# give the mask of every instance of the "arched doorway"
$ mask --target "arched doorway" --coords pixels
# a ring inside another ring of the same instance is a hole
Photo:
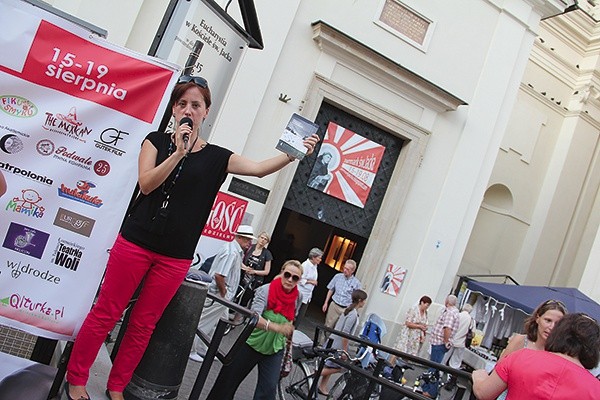
[[[370,148],[382,150],[378,158],[378,166],[372,178],[368,182],[368,195],[363,194],[364,202],[357,206],[361,194],[358,188],[344,199],[323,188],[310,184],[321,147],[329,145],[322,141],[313,155],[302,160],[296,171],[272,235],[273,239],[269,246],[274,256],[271,278],[279,272],[279,268],[286,259],[306,260],[309,250],[314,247],[318,247],[326,251],[319,269],[319,284],[314,292],[308,316],[313,310],[314,316],[318,316],[327,291],[326,286],[332,276],[340,270],[345,259],[351,258],[358,262],[358,269],[370,235],[404,142],[401,138],[395,136],[375,125],[330,103],[322,102],[315,121],[319,126],[318,136],[324,138],[326,130],[331,128],[332,123],[364,138],[370,143]],[[342,153],[352,146],[349,140],[337,150]],[[334,154],[332,158],[341,163],[345,155]],[[340,185],[348,188],[352,183],[350,177]],[[346,159],[346,169],[351,169],[353,165]],[[333,177],[328,185],[335,181]],[[331,147],[331,152],[337,151]]]

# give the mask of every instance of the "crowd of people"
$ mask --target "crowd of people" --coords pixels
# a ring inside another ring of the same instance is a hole
[[[275,172],[292,163],[295,158],[283,153],[263,161],[257,162],[205,141],[200,136],[202,124],[209,112],[211,104],[211,93],[206,80],[196,76],[182,75],[172,91],[169,104],[176,124],[174,133],[150,132],[143,141],[138,161],[138,182],[140,190],[111,249],[105,277],[96,303],[86,318],[76,338],[67,369],[65,388],[68,399],[85,400],[89,398],[86,388],[90,369],[106,336],[121,316],[138,285],[144,281],[120,347],[110,372],[107,385],[107,396],[112,400],[122,400],[124,391],[144,353],[157,322],[182,282],[192,262],[196,246],[219,189],[229,173],[261,177]],[[225,297],[231,295],[229,288],[241,273],[231,274],[227,264],[229,259],[239,260],[241,268],[242,245],[250,246],[247,232],[238,232],[237,239],[231,246],[219,269],[221,278],[216,278],[210,289]],[[308,155],[312,153],[319,138],[315,134],[304,140]]]
[[[96,303],[86,318],[77,336],[67,368],[66,395],[69,400],[89,400],[86,389],[90,368],[106,336],[121,316],[135,290],[143,284],[108,379],[106,395],[112,400],[120,400],[146,348],[155,326],[189,269],[200,234],[221,184],[229,173],[261,177],[280,170],[295,160],[285,153],[257,162],[205,141],[200,136],[202,124],[210,109],[211,97],[208,83],[201,77],[181,76],[171,95],[170,106],[176,123],[174,133],[151,132],[144,139],[139,156],[138,181],[140,190],[111,249],[105,277]],[[241,282],[250,289],[240,301],[258,315],[257,325],[231,365],[222,367],[208,399],[233,399],[240,384],[254,368],[258,367],[258,379],[253,399],[274,399],[286,345],[303,319],[319,281],[319,268],[324,250],[312,247],[305,262],[290,260],[284,262],[274,280],[264,283],[273,268],[273,256],[268,248],[269,234],[263,231],[256,237],[251,225],[239,225],[233,241],[223,244],[215,256],[210,271],[209,292],[228,301],[234,299]],[[549,300],[539,306],[525,324],[525,334],[513,336],[493,372],[477,371],[473,372],[474,392],[480,399],[553,398],[597,399],[600,389],[600,382],[585,370],[598,365],[600,344],[598,323],[585,314],[569,314],[560,302]],[[448,295],[440,317],[430,324],[428,310],[433,301],[429,296],[423,296],[408,311],[394,343],[399,352],[417,356],[427,339],[431,346],[430,360],[457,369],[461,367],[467,335],[474,330],[471,304],[465,304],[459,312],[457,296]],[[361,309],[368,297],[356,275],[357,263],[349,259],[344,261],[343,269],[326,284],[327,291],[321,310],[325,315],[325,326],[350,334],[356,333]],[[207,300],[197,328],[210,337],[219,319],[228,317],[227,306]],[[318,389],[320,394],[327,395],[329,377],[341,369],[334,363],[328,363],[323,370]],[[189,356],[192,361],[203,362],[207,346],[197,339]],[[333,333],[329,338],[335,348],[348,350],[348,340]],[[315,134],[304,141],[308,155],[314,151],[319,138]],[[453,389],[457,377],[451,376],[446,389]],[[7,189],[0,173],[0,196]],[[436,387],[425,395],[436,397]],[[398,359],[393,357],[388,360],[393,366]],[[561,393],[554,398],[548,393]]]

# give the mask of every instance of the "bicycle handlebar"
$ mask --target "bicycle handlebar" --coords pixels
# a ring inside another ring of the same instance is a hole
[[[347,361],[352,362],[361,361],[368,354],[368,348],[361,356],[353,357],[345,350],[342,349],[330,348],[319,346],[316,346],[303,349],[303,353],[308,357],[320,357],[329,360],[342,359],[345,355]]]

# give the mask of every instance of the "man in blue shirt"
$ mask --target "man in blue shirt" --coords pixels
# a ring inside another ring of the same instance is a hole
[[[352,302],[352,292],[357,289],[362,289],[362,283],[353,275],[357,267],[356,261],[350,259],[345,262],[342,273],[336,274],[331,280],[327,286],[328,290],[322,309],[325,314],[326,311],[325,327],[334,328],[339,317],[343,312]],[[332,300],[330,304],[328,300]]]

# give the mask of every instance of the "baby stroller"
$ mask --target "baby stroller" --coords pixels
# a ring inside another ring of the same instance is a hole
[[[345,381],[345,385],[341,394],[337,399],[359,399],[364,398],[369,385],[369,379],[361,374],[347,370],[341,378]],[[365,322],[359,337],[364,340],[371,343],[380,344],[382,339],[387,332],[387,329],[381,317],[375,314],[370,314]],[[383,356],[377,353],[379,352],[370,346],[360,344],[357,350],[357,357],[363,369],[373,369],[377,362],[377,358]],[[369,395],[373,398],[379,397],[380,386],[376,384],[376,389]]]
[[[376,314],[369,314],[359,337],[366,341],[377,344],[381,344],[382,339],[387,332],[386,326],[381,317]],[[361,366],[366,369],[370,365],[374,365],[376,362],[378,354],[376,350],[369,346],[364,346],[360,345],[357,351],[357,356],[362,359]],[[371,353],[365,357],[361,357],[365,352]]]

